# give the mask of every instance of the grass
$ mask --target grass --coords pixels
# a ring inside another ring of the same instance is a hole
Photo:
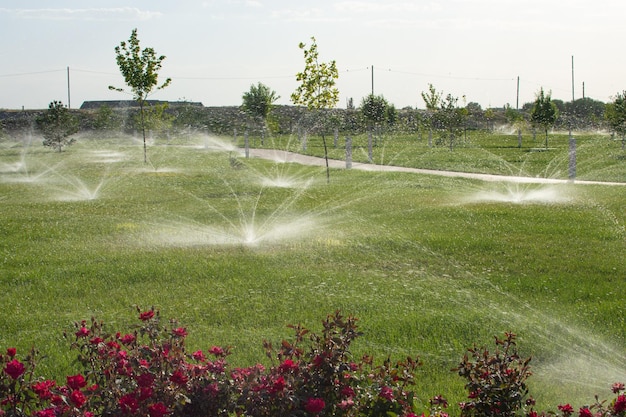
[[[423,400],[441,393],[453,403],[464,400],[463,381],[451,371],[471,344],[488,345],[505,331],[517,332],[522,353],[534,356],[531,390],[543,407],[555,408],[558,402],[591,402],[595,393],[608,397],[611,382],[626,379],[624,363],[626,340],[622,288],[625,275],[626,223],[626,194],[622,186],[564,184],[555,186],[556,194],[568,197],[559,203],[517,203],[468,200],[476,192],[504,187],[475,180],[412,174],[333,170],[327,186],[323,169],[251,159],[195,145],[187,138],[149,147],[150,165],[142,164],[142,147],[124,138],[103,140],[83,139],[62,154],[8,139],[0,146],[0,347],[17,346],[21,353],[35,344],[47,357],[38,371],[54,377],[69,374],[76,366],[61,333],[74,321],[97,316],[117,330],[136,322],[132,306],[157,306],[165,317],[175,318],[188,328],[191,349],[205,349],[214,344],[234,346],[233,364],[242,366],[264,360],[262,341],[290,337],[286,324],[301,323],[316,331],[322,318],[337,309],[359,317],[364,336],[355,343],[354,354],[373,353],[377,358],[419,355],[424,362],[416,390]],[[567,140],[561,137],[552,138],[549,151],[534,151],[531,143],[518,150],[516,136],[474,134],[456,150],[425,147],[425,139],[389,136],[376,150],[375,161],[427,168],[567,177]],[[578,137],[578,178],[624,182],[626,166],[620,146],[599,135]],[[297,181],[297,187],[265,187],[258,179],[277,175]],[[241,232],[245,225],[256,225],[257,243],[215,244],[246,238]],[[273,138],[275,147],[298,147],[293,137]],[[308,153],[321,151],[319,138],[309,138]],[[79,200],[89,195],[98,187],[96,198]],[[332,148],[333,157],[343,151]]]
[[[522,137],[522,148],[518,147],[518,135],[512,135],[469,131],[466,138],[458,138],[454,150],[450,151],[448,146],[428,146],[427,133],[420,135],[382,135],[374,141],[373,152],[373,162],[378,164],[469,172],[567,179],[569,174],[569,135],[560,133],[550,135],[548,143],[550,148],[545,149],[545,139],[539,134],[535,140],[531,134],[525,133]],[[625,181],[626,177],[625,153],[621,146],[621,142],[603,134],[575,134],[577,149],[577,179],[582,180],[615,181]],[[289,135],[271,139],[271,145],[281,149],[287,149],[312,155],[324,156],[322,141],[319,137],[307,138],[306,150],[302,150],[301,142],[296,138]],[[353,161],[368,162],[368,135],[357,135],[352,137]],[[330,158],[345,160],[345,135],[338,139],[338,146],[334,148],[334,137],[326,137]],[[259,140],[250,139],[251,143],[258,144]],[[436,133],[433,137],[433,143],[436,142]],[[243,146],[243,140],[239,138],[240,145]]]

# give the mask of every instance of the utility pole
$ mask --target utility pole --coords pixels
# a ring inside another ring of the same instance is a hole
[[[574,181],[576,177],[576,140],[573,135],[572,130],[572,123],[570,120],[569,133],[569,150],[568,155],[569,159],[568,164],[568,177],[570,181]],[[572,72],[572,106],[575,100],[574,81],[574,58],[573,54],[571,58]]]
[[[374,67],[372,64],[371,69],[371,94],[374,95]]]
[[[72,108],[71,107],[70,100],[70,70],[68,65],[67,70],[67,89],[68,109]]]

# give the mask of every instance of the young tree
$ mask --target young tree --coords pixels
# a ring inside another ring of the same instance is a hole
[[[421,96],[426,106],[427,117],[425,121],[427,123],[429,131],[428,144],[430,148],[432,145],[432,139],[433,129],[435,121],[435,117],[439,109],[440,104],[442,103],[442,92],[437,92],[433,84],[429,84],[428,92],[422,92]]]
[[[368,135],[368,150],[369,162],[372,162],[372,137],[376,129],[378,135],[378,129],[387,119],[388,103],[382,95],[378,95],[370,94],[362,100],[360,108],[363,116],[367,120],[369,134]]]
[[[320,110],[333,108],[339,100],[339,91],[335,86],[336,79],[338,79],[338,71],[334,60],[327,63],[319,62],[319,55],[315,38],[311,37],[312,44],[309,49],[305,49],[306,44],[300,42],[299,47],[304,52],[305,67],[303,71],[296,74],[296,80],[301,83],[291,97],[292,102],[297,105],[305,105],[309,111],[313,111],[319,114]],[[327,146],[324,133],[322,130],[322,137],[326,164],[327,182],[330,182],[330,176]]]
[[[444,100],[441,100],[440,109],[437,114],[437,118],[439,123],[448,134],[448,143],[451,151],[453,150],[456,136],[462,128],[465,115],[464,108],[457,107],[458,99],[450,94],[448,94]],[[445,142],[444,138],[443,142]]]
[[[387,118],[388,102],[383,96],[370,94],[362,100],[361,105],[361,110],[362,114],[368,122],[369,122],[370,126],[379,125],[385,122]]]
[[[621,137],[622,143],[622,149],[624,149],[626,141],[626,91],[617,94],[613,102],[606,104],[605,116],[612,130]]]
[[[78,131],[78,121],[61,102],[55,100],[49,104],[48,110],[36,118],[36,124],[44,137],[43,145],[52,147],[62,153],[63,147],[71,145],[75,140],[69,137]]]
[[[558,110],[556,105],[551,99],[551,95],[548,91],[546,95],[542,87],[537,95],[531,113],[531,121],[534,125],[539,126],[544,130],[546,139],[545,142],[545,148],[548,148],[548,130],[553,127],[558,117]]]
[[[437,92],[433,84],[429,84],[428,92],[422,92],[421,94],[422,98],[425,103],[427,110],[434,111],[438,110],[440,104],[442,100],[442,92]]]
[[[144,106],[148,96],[152,93],[154,89],[158,90],[166,87],[172,82],[169,77],[162,85],[158,86],[158,73],[162,66],[162,62],[166,57],[163,55],[157,57],[154,48],[149,48],[141,49],[139,40],[137,36],[137,29],[133,29],[128,42],[122,41],[119,46],[115,47],[116,61],[128,87],[130,87],[133,97],[139,104],[144,151],[144,163],[147,163],[146,133],[145,124]],[[123,92],[125,90],[113,86],[109,86],[110,90]]]
[[[242,97],[242,110],[252,118],[261,121],[264,130],[266,126],[268,117],[272,109],[274,103],[280,98],[274,90],[272,90],[267,86],[259,82],[257,85],[251,85],[249,91],[244,93]]]

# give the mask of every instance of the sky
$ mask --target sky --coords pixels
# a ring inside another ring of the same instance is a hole
[[[106,1],[76,0],[3,0],[0,4],[0,35],[4,42],[0,52],[0,109],[42,109],[55,99],[77,109],[83,101],[132,99],[132,95],[108,90],[108,86],[126,87],[115,61],[115,47],[128,38],[135,27],[142,47],[153,47],[158,55],[166,55],[158,79],[172,78],[171,86],[155,92],[150,99],[198,101],[207,106],[241,105],[243,94],[260,81],[281,96],[275,104],[291,104],[290,97],[297,87],[296,74],[304,69],[304,57],[298,43],[311,44],[311,36],[316,38],[320,61],[336,61],[339,73],[336,85],[341,94],[337,107],[344,108],[350,98],[356,106],[370,93],[381,95],[397,108],[425,108],[421,95],[432,84],[438,92],[458,98],[459,105],[474,102],[484,107],[520,106],[533,100],[541,88],[562,101],[587,97],[606,102],[626,88],[626,56],[624,52],[626,4],[623,0],[378,0],[167,0]]]

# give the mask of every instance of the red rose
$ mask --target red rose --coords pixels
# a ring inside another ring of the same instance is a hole
[[[22,363],[17,360],[14,359],[6,364],[5,369],[4,367],[4,372],[8,374],[12,379],[16,379],[20,377],[25,371],[25,367]]]
[[[71,376],[67,376],[66,378],[67,384],[71,389],[76,390],[77,390],[86,386],[86,381],[84,377],[80,374],[76,374],[78,375]]]
[[[593,417],[592,411],[587,408],[580,408],[579,411],[579,416],[582,417]]]
[[[184,385],[188,382],[188,377],[185,375],[179,370],[178,370],[173,373],[169,379],[170,379],[170,381],[178,385]]]
[[[318,414],[323,411],[325,407],[325,403],[323,399],[321,398],[309,398],[305,403],[305,410],[310,413],[313,414]]]
[[[224,350],[220,347],[218,346],[214,346],[210,348],[208,352],[216,356],[220,356],[224,354]]]
[[[621,412],[626,411],[626,395],[622,394],[618,395],[617,399],[615,401],[614,406],[614,410],[617,414]]]
[[[12,347],[7,349],[7,355],[12,358],[13,357],[16,355],[16,348]]]
[[[150,416],[151,417],[161,417],[165,416],[170,413],[170,411],[162,402],[158,402],[158,403],[153,404],[148,407],[148,412]]]
[[[152,310],[151,310],[144,312],[140,313],[140,317],[139,315],[140,320],[145,321],[149,320],[154,317],[154,311]]]
[[[176,336],[180,337],[184,337],[188,334],[185,328],[181,327],[180,327],[172,330],[172,333]]]
[[[39,410],[33,413],[33,416],[36,417],[55,417],[56,415],[56,413],[54,409],[52,408],[47,408],[49,409]]]
[[[294,362],[290,359],[286,359],[280,366],[279,364],[279,370],[284,373],[289,373],[287,372],[293,371],[294,372],[298,370],[298,364]]]
[[[128,345],[132,343],[136,340],[136,337],[132,334],[125,334],[125,335],[119,338],[119,339],[124,345]]]
[[[55,386],[55,382],[51,380],[46,380],[39,382],[35,383],[32,387],[33,389],[40,399],[44,400],[52,398],[52,393],[50,391],[51,388]]]
[[[120,398],[118,402],[122,411],[124,412],[135,413],[139,407],[139,405],[137,399],[131,394],[126,394]]]
[[[85,403],[86,402],[86,398],[84,394],[79,390],[73,390],[71,394],[70,393],[70,398],[72,402],[77,408],[81,408]]]
[[[100,337],[95,337],[89,340],[91,341],[88,341],[92,344],[97,345],[103,342],[103,339]]]
[[[139,387],[151,387],[155,379],[154,375],[153,375],[149,373],[144,373],[135,377],[136,382]]]
[[[282,391],[286,386],[286,382],[283,376],[279,376],[273,383],[271,388],[268,390],[272,393],[276,393]]]

